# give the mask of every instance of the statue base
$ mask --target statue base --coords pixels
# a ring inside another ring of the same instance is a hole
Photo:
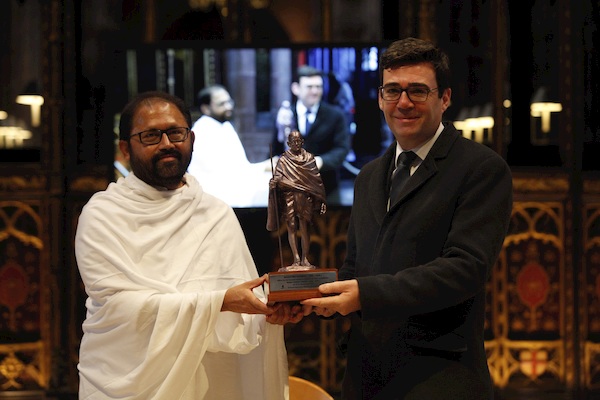
[[[269,273],[269,285],[268,304],[279,302],[292,302],[322,296],[318,289],[319,284],[337,281],[339,271],[335,268],[327,268],[305,267],[289,266],[291,267],[282,268],[276,272]]]

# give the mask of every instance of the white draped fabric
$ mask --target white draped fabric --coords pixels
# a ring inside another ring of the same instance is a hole
[[[81,400],[110,399],[195,399],[265,399],[280,400],[288,397],[288,366],[282,326],[265,323],[265,316],[220,312],[225,289],[257,277],[257,272],[237,219],[231,208],[203,190],[193,177],[186,173],[186,185],[176,190],[160,191],[144,183],[132,173],[92,197],[81,213],[75,240],[76,259],[88,298],[86,302],[87,317],[84,321],[79,363]],[[260,288],[254,291],[263,301],[266,297]]]
[[[268,190],[269,180],[272,176],[271,171],[266,171],[263,163],[251,163],[248,159],[242,143],[236,131],[230,122],[222,123],[209,116],[201,116],[193,126],[192,130],[195,134],[195,139],[192,157],[188,172],[197,178],[205,191],[223,200],[232,207],[266,207],[268,200]],[[265,154],[269,151],[266,149]]]

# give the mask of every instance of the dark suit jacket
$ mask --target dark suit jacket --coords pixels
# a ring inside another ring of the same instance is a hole
[[[499,155],[487,147],[462,137],[451,124],[447,125],[420,166],[403,188],[403,198],[386,212],[392,161],[396,144],[391,145],[384,154],[363,167],[355,182],[354,202],[348,232],[347,257],[339,272],[339,279],[357,278],[360,291],[361,310],[351,315],[351,329],[347,338],[347,368],[343,384],[343,399],[461,399],[492,399],[492,389],[484,346],[485,284],[496,261],[507,231],[512,208],[512,179],[509,167]]]
[[[350,138],[347,123],[343,113],[340,109],[334,106],[321,101],[314,123],[311,126],[308,134],[304,136],[304,149],[316,156],[320,156],[324,162],[320,172],[327,194],[336,189],[339,183],[339,172],[343,162],[350,149]],[[274,154],[282,154],[284,150],[284,143],[277,141],[277,131],[275,130],[272,147]],[[292,108],[294,115],[295,126],[298,126],[296,109],[295,104]]]

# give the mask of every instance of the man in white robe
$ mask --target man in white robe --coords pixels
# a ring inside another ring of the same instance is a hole
[[[294,311],[287,305],[268,307],[262,287],[267,276],[259,277],[240,226],[232,209],[220,200],[205,192],[194,177],[186,173],[194,138],[189,112],[178,98],[160,92],[144,93],[124,108],[121,119],[120,148],[131,163],[133,172],[94,195],[82,210],[75,239],[76,258],[88,298],[86,302],[87,316],[82,326],[84,334],[81,342],[79,364],[81,400],[112,399],[135,399],[196,400],[200,399],[257,400],[279,400],[288,398],[288,367],[282,324],[302,319],[297,307]]]
[[[223,200],[232,207],[266,207],[268,200],[269,181],[272,176],[270,160],[253,163],[248,160],[245,150],[238,134],[230,121],[233,116],[234,102],[227,90],[222,85],[214,85],[203,89],[199,94],[200,108],[203,115],[192,126],[195,136],[194,148],[188,172],[196,177],[200,182],[204,190]]]

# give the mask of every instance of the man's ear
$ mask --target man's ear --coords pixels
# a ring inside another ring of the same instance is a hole
[[[193,150],[193,146],[195,139],[195,132],[192,130],[190,130],[190,144],[191,142],[192,152]]]
[[[293,94],[294,94],[297,98],[300,90],[299,83],[297,82],[293,82],[291,85],[291,90]]]
[[[211,116],[210,108],[207,104],[203,104],[200,106],[200,110],[202,114],[202,115],[206,115]]]
[[[127,161],[131,160],[130,159],[130,144],[128,141],[124,140],[119,140],[119,141],[118,145],[121,152]]]
[[[442,112],[445,112],[448,107],[450,106],[451,102],[451,92],[452,92],[451,88],[446,88],[444,91],[442,98]]]

